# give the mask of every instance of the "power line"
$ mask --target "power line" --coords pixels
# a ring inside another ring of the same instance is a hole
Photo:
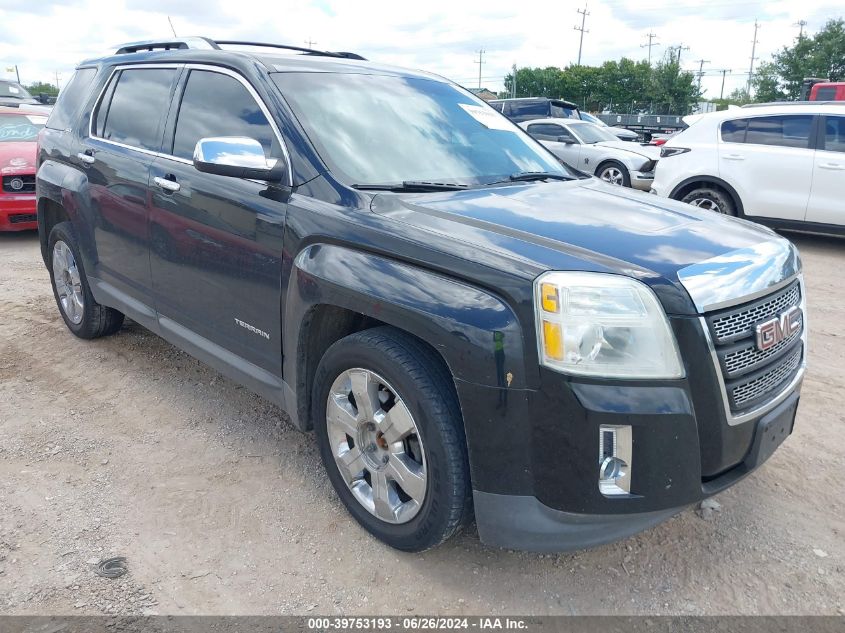
[[[580,33],[579,49],[578,56],[577,65],[581,65],[582,52],[583,44],[583,40],[585,32],[590,32],[587,30],[585,30],[585,22],[586,18],[589,14],[587,7],[586,3],[584,9],[578,9],[577,12],[582,16],[581,23],[580,27],[574,25],[574,29],[581,32]]]
[[[483,56],[486,51],[483,49],[478,49],[479,58],[477,62],[474,62],[478,64],[478,88],[481,89],[482,75]]]
[[[648,60],[649,66],[651,65],[652,55],[652,47],[660,45],[652,42],[658,36],[650,31],[646,36],[644,36],[648,38],[648,43],[639,45],[642,48],[648,48]]]
[[[173,33],[174,37],[178,37],[177,35],[170,16],[168,14],[167,18],[171,29]]]
[[[750,64],[747,83],[747,91],[750,97],[751,89],[751,85],[753,74],[754,63],[756,59],[756,44],[759,43],[757,39],[757,33],[760,26],[756,18],[755,20],[754,27],[754,36],[752,42],[752,51],[750,60]]]

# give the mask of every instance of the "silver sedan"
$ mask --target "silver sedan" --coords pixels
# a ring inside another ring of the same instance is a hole
[[[659,148],[652,146],[620,141],[617,137],[607,130],[587,121],[549,118],[523,122],[519,125],[567,164],[583,172],[590,173],[610,183],[646,191],[650,190],[654,177],[654,172],[659,156]]]

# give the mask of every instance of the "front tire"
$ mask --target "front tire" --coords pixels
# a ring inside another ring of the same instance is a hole
[[[596,169],[596,176],[600,179],[611,184],[627,187],[631,187],[630,173],[626,167],[620,163],[615,161],[610,161],[602,164]]]
[[[681,201],[700,208],[731,216],[736,216],[736,206],[730,196],[722,190],[714,187],[701,187],[691,191],[682,198]]]
[[[80,256],[77,237],[71,222],[62,222],[53,227],[48,238],[49,268],[53,292],[61,315],[68,329],[77,336],[84,339],[92,339],[112,334],[119,330],[125,318],[121,312],[97,303],[92,295]]]
[[[321,359],[313,382],[312,413],[321,456],[332,485],[349,512],[370,533],[393,548],[416,553],[437,546],[458,532],[471,519],[471,486],[461,414],[451,377],[432,351],[412,337],[390,327],[380,327],[350,335],[332,345]]]

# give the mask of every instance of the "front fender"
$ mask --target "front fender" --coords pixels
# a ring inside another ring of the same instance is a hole
[[[439,352],[447,364],[454,378],[481,385],[517,389],[526,388],[526,377],[523,331],[515,313],[501,298],[467,283],[379,255],[334,245],[316,244],[303,249],[295,258],[285,303],[284,328],[284,349],[297,351],[309,311],[320,305],[329,305],[359,313],[403,330],[425,341]],[[304,383],[298,372],[303,371],[295,353],[285,353],[284,373],[287,384],[300,386]],[[307,403],[308,397],[299,388],[297,403]],[[303,423],[308,410],[298,405],[298,416]]]

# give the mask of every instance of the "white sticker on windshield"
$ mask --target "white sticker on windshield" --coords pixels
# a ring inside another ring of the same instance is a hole
[[[7,87],[10,93],[13,94],[18,94],[20,91],[16,86],[12,85],[8,85]]]
[[[480,123],[489,129],[503,130],[514,132],[513,124],[509,122],[506,118],[490,108],[482,106],[460,103],[459,106]]]

